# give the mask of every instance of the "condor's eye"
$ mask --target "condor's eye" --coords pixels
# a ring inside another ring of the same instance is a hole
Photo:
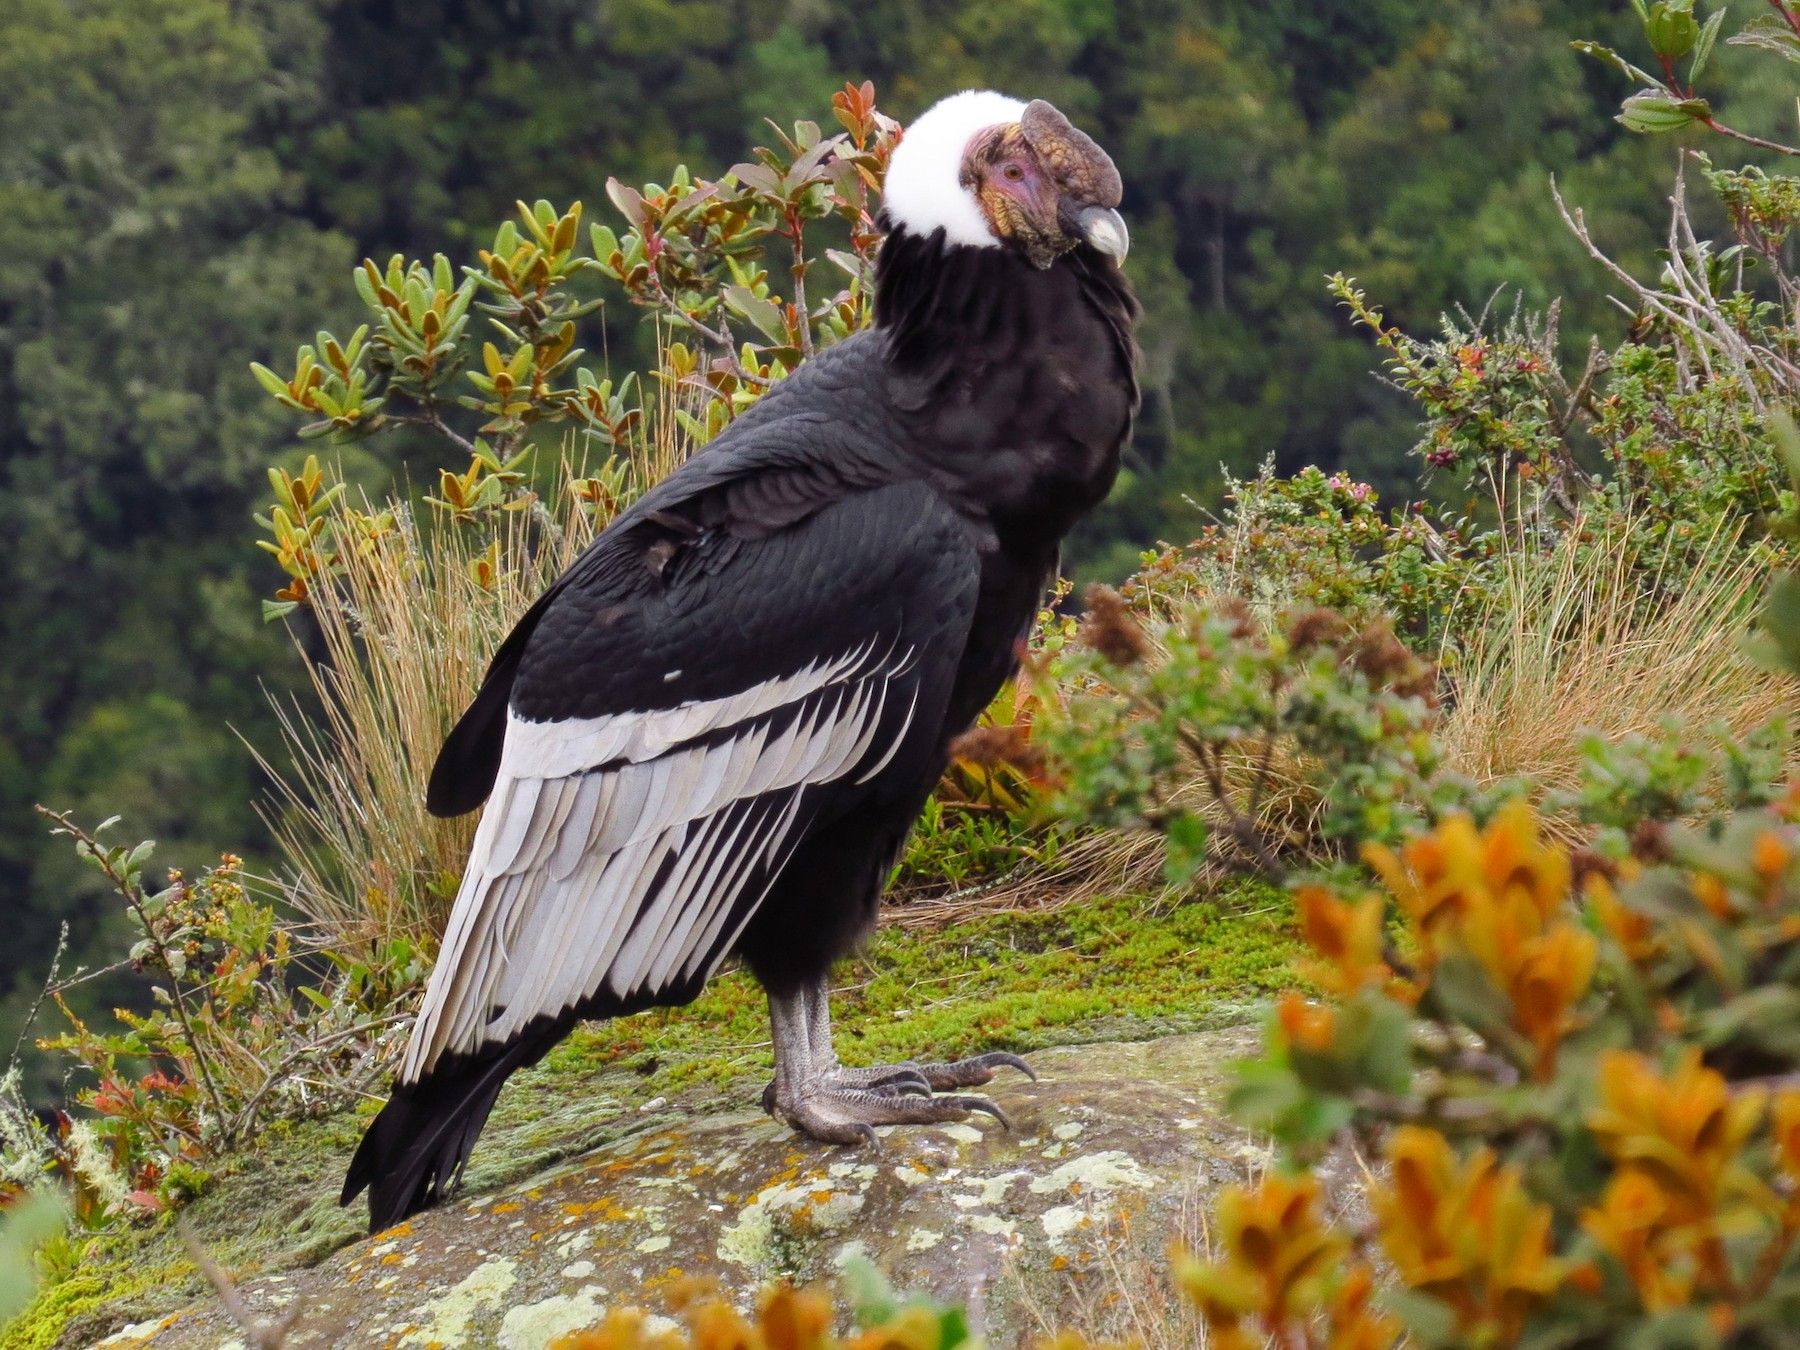
[[[1020,180],[1025,176],[1023,168],[1018,164],[1009,162],[1003,166],[1002,172],[1004,177],[1009,180],[1016,181]]]

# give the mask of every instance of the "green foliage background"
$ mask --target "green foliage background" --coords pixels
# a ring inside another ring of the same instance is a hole
[[[984,85],[1051,99],[1112,150],[1127,181],[1135,276],[1146,299],[1147,409],[1124,483],[1073,553],[1083,571],[1117,576],[1156,538],[1188,539],[1218,496],[1221,465],[1247,474],[1263,459],[1344,467],[1394,496],[1415,482],[1409,405],[1368,375],[1375,355],[1332,306],[1323,275],[1352,272],[1404,327],[1428,330],[1441,310],[1518,292],[1529,307],[1563,296],[1566,332],[1618,331],[1601,276],[1553,214],[1552,173],[1610,251],[1641,275],[1653,267],[1677,138],[1632,138],[1613,122],[1616,77],[1568,50],[1573,37],[1628,43],[1628,6],[1585,0],[496,0],[15,0],[0,10],[0,911],[11,919],[0,957],[0,1053],[9,1047],[66,919],[75,958],[96,965],[124,947],[92,881],[42,836],[31,803],[126,816],[130,832],[160,839],[159,860],[190,865],[265,838],[253,810],[261,786],[237,734],[268,750],[276,744],[266,692],[300,685],[286,632],[259,623],[257,600],[277,578],[249,538],[266,466],[294,453],[286,417],[247,376],[248,361],[281,359],[317,328],[352,326],[351,266],[364,255],[470,253],[518,198],[585,199],[601,219],[605,178],[663,181],[678,160],[711,174],[742,158],[768,118],[823,117],[841,79],[874,79],[886,110],[905,119],[948,91]],[[1768,131],[1792,112],[1781,70],[1723,51],[1715,62],[1732,122]],[[351,477],[372,487],[434,471],[436,450],[421,442],[407,451],[349,451]],[[648,346],[639,318],[620,304],[605,317],[604,344],[622,369]]]

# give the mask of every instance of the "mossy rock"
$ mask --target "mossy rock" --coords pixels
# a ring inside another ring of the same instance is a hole
[[[1061,1047],[1034,1055],[1041,1080],[996,1084],[994,1095],[1014,1122],[1010,1132],[994,1122],[884,1130],[881,1149],[837,1149],[806,1142],[752,1109],[686,1116],[654,1111],[614,1140],[521,1182],[461,1200],[343,1249],[312,1268],[249,1278],[240,1290],[250,1310],[272,1320],[299,1308],[287,1347],[480,1346],[541,1350],[554,1336],[595,1323],[609,1305],[631,1303],[658,1311],[666,1291],[690,1276],[711,1277],[732,1299],[747,1304],[768,1281],[831,1279],[854,1257],[867,1257],[902,1286],[969,1304],[999,1345],[1012,1344],[1043,1316],[1074,1318],[1092,1303],[1092,1285],[1105,1283],[1126,1229],[1159,1253],[1201,1194],[1261,1163],[1263,1148],[1219,1113],[1230,1062],[1254,1046],[1254,1030],[1242,1027],[1150,1041]],[[217,1300],[203,1299],[118,1329],[108,1350],[217,1350],[237,1334]]]
[[[955,1056],[1000,1047],[1029,1054],[1057,1080],[1042,1086],[995,1084],[1020,1129],[1009,1140],[982,1121],[969,1129],[901,1131],[889,1139],[869,1187],[878,1194],[902,1162],[916,1157],[949,1195],[961,1194],[946,1169],[982,1169],[990,1178],[1063,1141],[1022,1142],[1059,1126],[1098,1130],[1087,1116],[1055,1116],[1057,1095],[1085,1082],[1094,1104],[1117,1097],[1119,1120],[1144,1118],[1145,1135],[1174,1140],[1167,1160],[1212,1165],[1219,1072],[1252,1036],[1246,1027],[1272,992],[1292,984],[1288,904],[1279,894],[1248,885],[1214,903],[1164,906],[1113,898],[1046,913],[996,915],[925,934],[886,929],[841,977],[835,1002],[842,1053],[852,1063]],[[828,1273],[843,1246],[860,1238],[901,1282],[957,1251],[967,1229],[921,1218],[899,1239],[845,1234],[801,1258],[771,1216],[770,1253],[742,1263],[717,1254],[722,1243],[741,1255],[755,1245],[756,1218],[727,1243],[729,1205],[747,1206],[791,1167],[811,1181],[853,1179],[871,1160],[798,1142],[754,1109],[770,1070],[765,1006],[755,983],[737,973],[717,980],[694,1006],[580,1029],[542,1064],[512,1080],[475,1153],[460,1202],[425,1220],[441,1253],[479,1251],[482,1239],[452,1239],[462,1225],[491,1225],[502,1187],[570,1188],[560,1168],[636,1159],[656,1177],[654,1155],[675,1148],[702,1170],[744,1140],[761,1172],[706,1184],[738,1198],[688,1217],[716,1229],[706,1250],[745,1289],[771,1273]],[[272,1128],[247,1152],[224,1162],[186,1216],[209,1253],[269,1307],[286,1292],[319,1291],[345,1275],[358,1257],[364,1209],[339,1210],[335,1192],[369,1110]],[[58,1278],[0,1337],[0,1350],[89,1346],[129,1325],[148,1330],[209,1292],[168,1224],[89,1237],[57,1255]],[[543,1270],[514,1261],[513,1284],[490,1298],[479,1281],[463,1293],[496,1313],[554,1299],[541,1318],[630,1295],[637,1283],[590,1279],[562,1288],[560,1270],[600,1258],[587,1252]],[[149,1345],[225,1345],[222,1323],[184,1313]],[[1158,1065],[1140,1104],[1112,1062]],[[470,1314],[470,1344],[490,1344],[504,1322]],[[990,1211],[1030,1236],[1039,1213]],[[1098,1041],[1145,1043],[1078,1052],[1054,1047]],[[1119,1186],[1127,1212],[1154,1198]],[[644,1230],[624,1248],[653,1271],[635,1244],[664,1235]],[[776,1216],[792,1206],[773,1194],[760,1212]],[[213,1327],[213,1340],[193,1340],[183,1324]],[[450,1289],[483,1267],[478,1261],[443,1287]],[[381,1344],[356,1333],[340,1344]],[[564,1240],[540,1223],[541,1242]],[[1102,1059],[1109,1074],[1089,1079]]]

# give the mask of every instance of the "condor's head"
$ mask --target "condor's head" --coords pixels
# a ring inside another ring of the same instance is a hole
[[[1085,244],[1122,263],[1130,238],[1117,208],[1123,192],[1119,173],[1106,152],[1043,99],[1026,103],[989,91],[969,91],[941,100],[910,125],[891,159],[885,187],[885,210],[892,225],[924,238],[941,228],[947,245],[1016,249],[1039,268],[1049,268],[1059,257]]]

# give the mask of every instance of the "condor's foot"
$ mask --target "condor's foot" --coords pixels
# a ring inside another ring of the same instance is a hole
[[[785,1101],[777,1090],[765,1093],[765,1103],[771,1114],[799,1132],[824,1143],[847,1145],[866,1143],[880,1147],[875,1127],[883,1125],[930,1124],[962,1121],[977,1113],[988,1114],[1010,1129],[1008,1119],[997,1105],[980,1096],[930,1096],[904,1095],[895,1090],[822,1087]]]
[[[834,1066],[826,1074],[831,1086],[879,1088],[889,1085],[913,1083],[931,1092],[943,1092],[985,1085],[994,1078],[996,1070],[1007,1067],[1016,1069],[1035,1082],[1035,1073],[1023,1058],[1007,1052],[991,1052],[950,1062],[932,1063],[905,1062],[900,1064],[857,1068]]]
[[[784,996],[769,996],[777,1075],[761,1096],[765,1111],[812,1138],[841,1145],[875,1140],[875,1126],[960,1121],[975,1113],[988,1114],[1010,1129],[1004,1112],[983,1096],[932,1095],[987,1084],[999,1068],[1012,1067],[1035,1079],[1026,1061],[1009,1052],[992,1052],[946,1063],[913,1063],[855,1068],[841,1066],[832,1047],[825,986],[820,982]]]
[[[834,1064],[820,1075],[819,1089],[826,1092],[861,1092],[884,1098],[913,1094],[927,1096],[936,1093],[981,1086],[992,1080],[998,1068],[1013,1067],[1035,1082],[1035,1074],[1023,1058],[1007,1052],[991,1052],[951,1062],[921,1064],[916,1062],[853,1068]],[[762,1094],[762,1107],[768,1114],[777,1115],[777,1082],[772,1080]],[[997,1110],[990,1113],[1004,1122],[1005,1118]]]

